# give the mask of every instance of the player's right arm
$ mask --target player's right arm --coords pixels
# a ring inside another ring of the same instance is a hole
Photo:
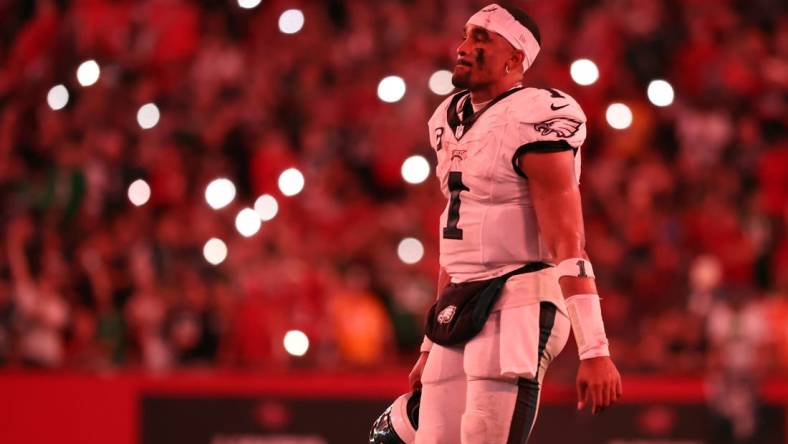
[[[432,342],[425,336],[422,344],[420,348],[420,355],[409,375],[409,385],[412,390],[421,388],[421,376],[432,345]],[[436,298],[439,297],[442,291],[450,282],[450,277],[446,271],[441,267],[439,271],[437,290],[437,294]]]
[[[446,111],[453,95],[449,95],[438,107],[428,121],[428,134],[431,148],[437,153],[442,149],[442,143],[443,131],[445,128],[445,121]],[[409,386],[414,390],[421,387],[421,376],[433,342],[425,336],[420,347],[420,354],[414,366],[409,375]],[[436,299],[439,297],[442,291],[450,282],[450,276],[443,267],[440,266],[437,284]],[[442,156],[438,155],[438,162]]]

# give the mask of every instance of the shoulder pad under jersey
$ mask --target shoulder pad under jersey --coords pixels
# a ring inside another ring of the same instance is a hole
[[[546,141],[565,140],[573,147],[579,147],[585,139],[585,129],[586,117],[579,105],[572,97],[561,91],[554,89],[526,88],[512,96],[512,102],[508,108],[509,118],[519,123],[521,128],[521,143],[528,143],[542,140]]]

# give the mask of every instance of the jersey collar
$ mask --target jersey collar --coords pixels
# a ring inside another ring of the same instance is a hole
[[[466,90],[455,95],[452,99],[447,110],[447,122],[451,128],[455,138],[459,141],[470,129],[479,117],[496,103],[514,93],[523,89],[523,85],[508,90],[493,99],[484,107],[474,113],[472,107],[469,96],[470,92]],[[463,105],[463,118],[461,119],[457,110],[457,103],[467,96],[467,99]]]

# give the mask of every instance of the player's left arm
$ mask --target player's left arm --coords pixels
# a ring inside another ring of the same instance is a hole
[[[581,359],[577,377],[578,405],[579,410],[590,402],[593,414],[601,411],[619,399],[622,392],[620,374],[610,358],[600,311],[599,300],[592,269],[586,253],[581,201],[578,184],[575,174],[574,153],[571,149],[554,152],[526,152],[518,158],[518,166],[527,178],[541,235],[559,266],[559,283],[567,304]]]

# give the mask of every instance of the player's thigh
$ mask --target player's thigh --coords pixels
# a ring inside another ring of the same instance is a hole
[[[481,332],[465,345],[464,364],[465,373],[471,378],[484,379],[517,378],[533,379],[540,378],[551,361],[560,353],[567,341],[569,332],[569,322],[565,315],[558,310],[553,303],[543,302],[493,312]]]
[[[466,376],[463,370],[463,348],[448,348],[434,344],[431,350],[421,377],[422,390],[419,414],[419,427],[416,434],[416,444],[455,444],[460,443],[460,432],[462,415],[465,408]]]
[[[466,397],[466,407],[462,417],[461,432],[461,444],[508,444],[511,432],[513,416],[515,411],[518,394],[518,388],[517,379],[471,379],[467,382]]]
[[[463,414],[461,428],[461,444],[526,444],[536,422],[538,415],[541,387],[539,379],[513,378],[502,377],[501,379],[469,379],[467,383],[465,410]]]
[[[541,311],[542,315],[540,322],[540,344],[544,344],[540,356],[538,376],[540,384],[548,367],[557,356],[561,353],[567,342],[570,333],[571,327],[570,321],[567,315],[555,309],[555,305],[548,303],[542,303]]]

